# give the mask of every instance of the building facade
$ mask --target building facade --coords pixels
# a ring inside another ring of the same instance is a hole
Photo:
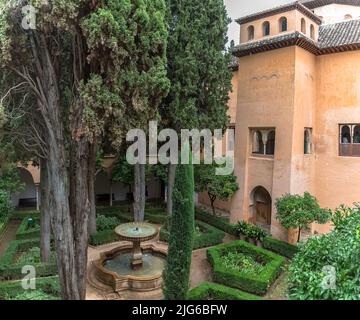
[[[360,1],[306,0],[293,3],[250,15],[237,20],[241,30],[240,43],[235,49],[234,54],[238,59],[238,67],[234,73],[234,91],[230,97],[230,111],[236,108],[235,169],[240,188],[229,205],[232,223],[244,219],[268,228],[274,236],[280,239],[291,241],[292,235],[281,227],[276,219],[275,200],[286,193],[301,194],[307,191],[316,196],[322,206],[334,209],[343,204],[351,206],[360,199]],[[310,231],[322,233],[329,231],[330,225],[314,225]]]

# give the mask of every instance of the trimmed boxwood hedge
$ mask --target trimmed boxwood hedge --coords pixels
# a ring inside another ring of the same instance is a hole
[[[0,220],[0,236],[1,236],[3,232],[4,232],[7,227],[9,220],[8,216],[7,218],[6,218],[2,220]]]
[[[7,280],[20,279],[24,277],[24,274],[22,274],[22,269],[23,265],[14,263],[14,259],[16,255],[25,250],[31,248],[35,246],[40,247],[40,243],[39,239],[33,239],[31,240],[16,240],[11,242],[8,248],[3,256],[0,260],[0,280]],[[57,274],[57,267],[56,263],[39,263],[34,265],[36,272],[36,276],[39,277],[52,276]]]
[[[200,220],[227,233],[232,235],[237,236],[237,234],[236,225],[231,224],[226,218],[220,217],[215,216],[206,212],[202,210],[197,209],[196,212],[196,219]]]
[[[41,290],[50,295],[52,295],[60,298],[61,294],[58,276],[51,276],[53,277],[36,278],[36,290]],[[0,282],[0,300],[10,299],[15,296],[19,294],[24,293],[24,289],[22,287],[22,281],[13,281],[9,282]]]
[[[212,248],[207,251],[208,258],[213,268],[214,278],[215,282],[217,282],[227,286],[237,288],[253,294],[264,295],[279,275],[281,273],[282,267],[285,261],[285,258],[276,254],[243,241],[235,241],[229,244],[225,244]],[[230,251],[237,251],[252,257],[256,260],[261,261],[264,265],[262,272],[258,274],[251,275],[242,273],[241,271],[228,270],[223,263],[222,256]]]
[[[24,218],[18,228],[16,235],[16,239],[19,240],[25,240],[29,239],[40,238],[40,220],[37,218],[34,219],[35,221],[39,226],[30,230],[27,230],[28,219],[31,217],[27,217],[25,218]]]
[[[10,219],[13,220],[22,220],[26,218],[31,218],[29,217],[36,219],[40,219],[40,212],[38,211],[14,211],[11,215]]]
[[[194,250],[202,248],[211,247],[219,244],[222,243],[225,236],[224,232],[213,227],[205,223],[200,221],[196,221],[196,225],[203,233],[200,235],[195,235],[194,240],[194,244],[193,248]],[[160,233],[160,239],[161,241],[168,242],[169,236],[169,231],[164,228],[161,228]]]
[[[187,300],[263,300],[261,297],[254,295],[232,288],[224,286],[219,284],[208,282],[204,282],[197,287],[189,291],[187,296]]]
[[[271,237],[266,237],[263,241],[263,246],[264,248],[277,253],[290,259],[294,257],[294,256],[298,251],[298,247],[294,245],[275,239]]]

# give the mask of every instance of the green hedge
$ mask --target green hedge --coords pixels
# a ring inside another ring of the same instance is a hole
[[[211,247],[220,244],[223,240],[225,236],[224,232],[213,227],[205,223],[200,221],[196,221],[196,226],[203,232],[201,235],[195,234],[194,240],[194,244],[193,249],[195,250],[201,248]],[[168,242],[169,236],[169,231],[164,228],[161,228],[160,233],[160,239],[161,241]]]
[[[271,237],[266,237],[263,241],[263,246],[264,248],[279,254],[286,257],[290,259],[294,257],[294,256],[298,251],[298,247],[294,245],[275,239]]]
[[[189,300],[263,300],[261,297],[254,295],[232,288],[221,285],[216,283],[204,282],[197,287],[189,291],[187,298]]]
[[[9,220],[9,219],[7,216],[4,220],[0,220],[0,236],[1,236],[3,232],[4,232],[7,227]]]
[[[227,218],[215,216],[204,211],[200,210],[196,210],[196,219],[202,221],[227,233],[232,235],[237,236],[237,232],[236,225],[230,224]]]
[[[31,218],[29,217],[36,219],[40,219],[40,212],[38,211],[14,211],[11,215],[11,220],[22,220],[26,218]]]
[[[36,290],[41,290],[49,295],[56,296],[60,298],[61,294],[58,276],[51,276],[53,277],[37,278],[36,281]],[[0,300],[10,299],[16,295],[24,293],[24,289],[22,287],[22,281],[13,281],[11,282],[0,282]]]
[[[209,260],[213,268],[215,282],[217,282],[227,286],[237,288],[253,294],[264,295],[272,284],[280,274],[285,260],[285,258],[266,250],[243,241],[236,241],[229,244],[225,244],[212,248],[207,251]],[[240,252],[244,254],[249,255],[257,261],[261,261],[264,267],[260,274],[251,275],[242,273],[241,271],[235,271],[227,269],[224,265],[222,259],[223,255],[232,251]]]
[[[14,262],[14,258],[21,252],[31,248],[35,246],[40,247],[40,243],[39,239],[34,239],[30,240],[18,240],[12,241],[3,256],[0,260],[0,280],[7,280],[20,279],[24,277],[24,274],[22,274],[22,269],[23,265],[18,264]],[[56,263],[39,263],[34,265],[36,272],[36,277],[42,277],[56,275],[58,271]]]
[[[29,239],[40,238],[40,221],[38,218],[35,218],[35,223],[39,225],[37,228],[34,228],[30,230],[27,230],[28,220],[31,217],[26,217],[28,218],[24,218],[18,228],[16,235],[16,239],[19,240],[25,240]]]

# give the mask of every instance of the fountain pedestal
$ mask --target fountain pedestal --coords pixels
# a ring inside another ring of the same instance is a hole
[[[141,242],[139,241],[134,241],[133,244],[132,257],[131,261],[131,265],[133,269],[141,268],[141,267],[143,264],[143,258],[142,260],[143,255],[141,247]]]

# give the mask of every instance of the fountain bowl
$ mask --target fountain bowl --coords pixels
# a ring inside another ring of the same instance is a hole
[[[95,269],[95,276],[97,280],[111,287],[116,292],[128,290],[144,292],[160,289],[163,281],[162,276],[163,269],[156,270],[148,275],[134,275],[135,271],[129,265],[128,274],[120,274],[109,269],[105,266],[108,262],[125,255],[131,254],[133,247],[130,243],[129,245],[124,245],[107,252],[102,253],[99,260],[92,263]],[[167,254],[167,250],[161,248],[157,248],[155,244],[145,244],[141,246],[145,255],[151,255],[163,259],[165,264]]]

